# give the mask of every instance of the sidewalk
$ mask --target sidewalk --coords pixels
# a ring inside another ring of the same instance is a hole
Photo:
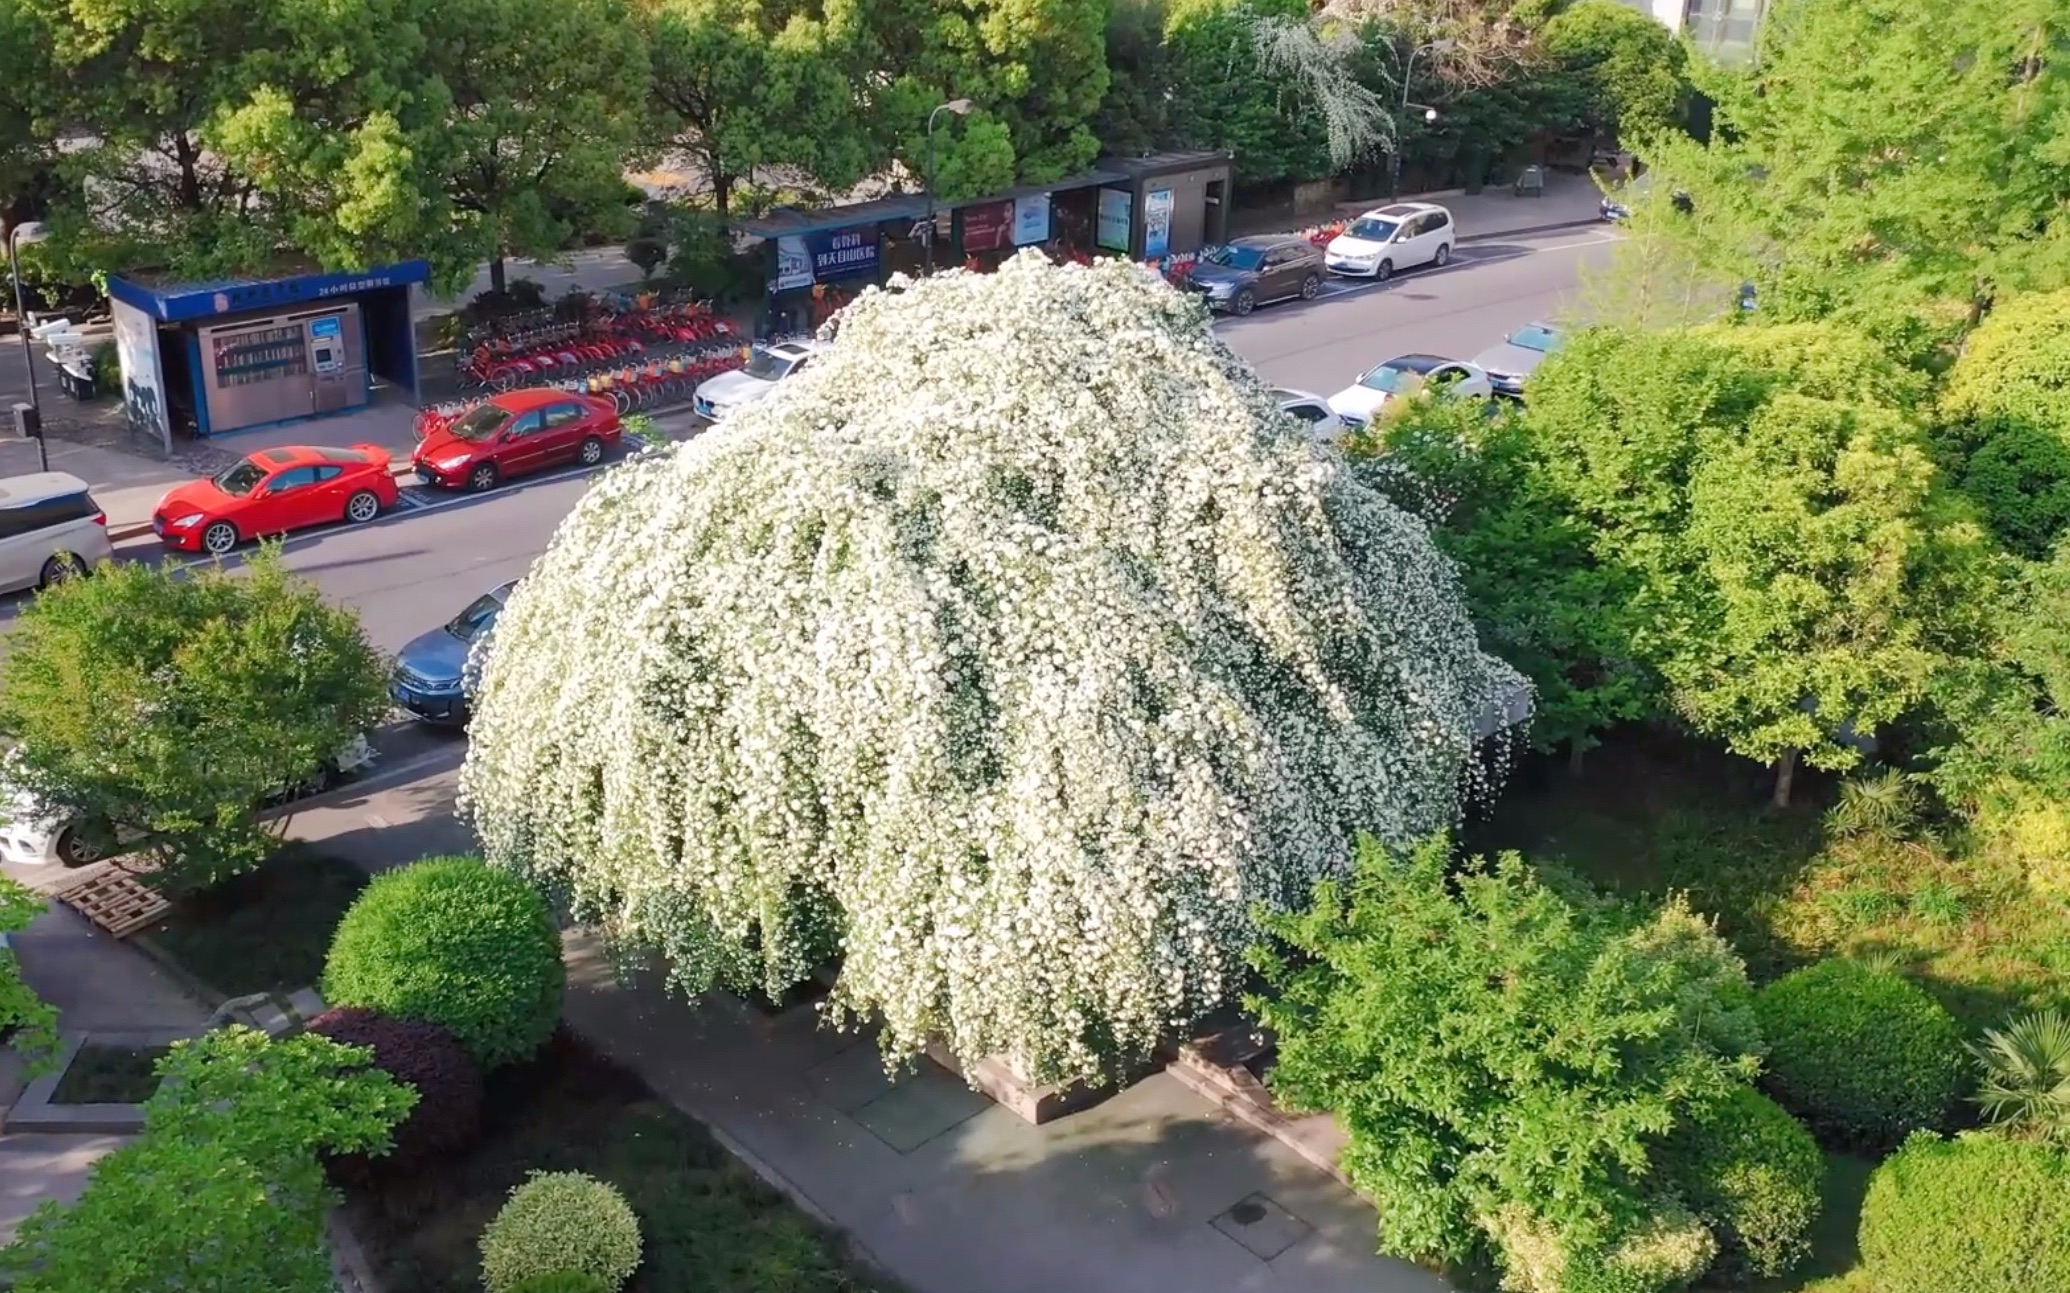
[[[809,1011],[773,1019],[722,998],[694,1007],[665,992],[652,974],[623,987],[587,935],[569,938],[570,983],[565,1016],[574,1029],[636,1072],[662,1096],[704,1122],[755,1169],[853,1238],[872,1259],[916,1293],[1174,1293],[1448,1293],[1442,1281],[1419,1268],[1375,1255],[1376,1217],[1366,1204],[1282,1145],[1235,1122],[1166,1074],[1158,1074],[1084,1113],[1032,1127],[930,1064],[895,1084],[885,1081],[873,1040],[821,1030]],[[452,817],[452,771],[298,816],[295,834],[373,870],[465,846],[467,831]]]

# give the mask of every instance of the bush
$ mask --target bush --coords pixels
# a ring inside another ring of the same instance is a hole
[[[1717,1274],[1727,1282],[1787,1274],[1810,1254],[1810,1232],[1819,1215],[1825,1161],[1814,1139],[1786,1110],[1754,1089],[1742,1086],[1671,1135],[1660,1161],[1668,1182],[1718,1238]]]
[[[425,1020],[448,1028],[484,1069],[527,1058],[547,1040],[558,1023],[565,981],[559,933],[541,896],[522,880],[470,857],[427,860],[377,876],[348,910],[334,936],[324,971],[323,995],[336,1005],[369,1007],[395,1018]]]
[[[612,1293],[612,1286],[605,1281],[587,1272],[575,1271],[559,1271],[524,1280],[513,1288],[509,1293]]]
[[[570,1271],[592,1275],[611,1291],[622,1285],[640,1264],[642,1247],[638,1219],[617,1189],[581,1172],[534,1173],[510,1198],[483,1233],[481,1240],[483,1281],[490,1293],[515,1293],[525,1282]]]
[[[1921,1134],[1914,1137],[1873,1173],[1863,1207],[1859,1236],[1864,1266],[1877,1293],[2018,1293],[2070,1289],[2070,1160],[2043,1145],[1974,1133],[1951,1140]]]
[[[1938,1127],[1954,1103],[1963,1074],[1962,1042],[1956,1022],[1940,1004],[1905,978],[1846,959],[1830,959],[1785,976],[1758,992],[1755,1006],[1769,1047],[1768,1082],[1777,1099],[1824,1136],[1844,1145],[1870,1147],[1894,1143],[1912,1131]]]
[[[375,1066],[416,1091],[419,1099],[409,1115],[393,1132],[393,1147],[381,1160],[385,1166],[414,1167],[468,1146],[479,1132],[482,1100],[481,1070],[451,1031],[438,1024],[418,1020],[396,1019],[361,1006],[331,1009],[308,1023],[308,1030],[346,1045],[370,1048]],[[359,1167],[359,1160],[340,1160],[348,1169]]]
[[[1653,1199],[1647,1216],[1600,1250],[1578,1250],[1548,1224],[1518,1203],[1507,1205],[1481,1222],[1500,1256],[1503,1272],[1502,1287],[1510,1293],[1668,1293],[1685,1288],[1711,1265],[1718,1248],[1709,1230],[1681,1204],[1669,1198]]]

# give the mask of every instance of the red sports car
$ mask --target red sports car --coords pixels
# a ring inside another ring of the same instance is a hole
[[[500,480],[563,464],[595,465],[622,439],[622,427],[612,402],[565,390],[542,388],[499,393],[446,426],[428,434],[411,456],[419,477],[429,484],[480,491],[494,487]]]
[[[153,528],[168,548],[222,555],[244,540],[340,521],[366,522],[399,501],[399,489],[391,470],[391,454],[380,446],[363,442],[348,449],[298,446],[260,450],[212,477],[177,486],[166,494],[153,513]]]

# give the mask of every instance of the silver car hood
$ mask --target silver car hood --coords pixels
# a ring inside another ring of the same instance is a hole
[[[1519,377],[1529,375],[1546,358],[1544,352],[1503,342],[1483,352],[1472,361],[1475,365],[1491,373]]]

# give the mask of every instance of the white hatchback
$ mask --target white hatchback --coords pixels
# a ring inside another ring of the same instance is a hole
[[[1403,202],[1372,210],[1360,216],[1326,246],[1325,266],[1336,274],[1385,280],[1398,271],[1429,265],[1441,267],[1449,262],[1458,235],[1449,210],[1436,204]]]
[[[1475,364],[1423,354],[1403,355],[1366,371],[1355,383],[1330,397],[1329,406],[1342,421],[1356,429],[1369,424],[1376,411],[1391,399],[1422,391],[1454,397],[1490,397],[1494,391],[1487,373]]]

